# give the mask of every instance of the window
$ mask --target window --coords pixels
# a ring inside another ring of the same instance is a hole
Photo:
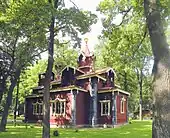
[[[37,102],[32,104],[33,106],[33,115],[42,115],[43,113],[43,103],[42,103]]]
[[[101,116],[105,116],[110,115],[110,100],[102,100],[101,102],[100,100],[101,106]]]
[[[120,113],[122,113],[122,115],[125,111],[125,103],[126,99],[123,97],[122,96],[120,103]]]
[[[58,100],[51,101],[52,111],[52,115],[64,115],[65,113],[65,109],[66,101],[62,99],[56,99]]]

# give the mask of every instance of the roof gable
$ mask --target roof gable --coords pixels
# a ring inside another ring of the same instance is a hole
[[[107,68],[96,70],[95,73],[98,74],[108,73],[109,71],[113,72],[116,77],[116,74],[114,70],[112,69],[114,68],[108,67]]]
[[[78,72],[81,74],[84,74],[84,72],[74,67],[70,66],[66,66],[61,72],[61,75],[65,70],[70,71],[68,70],[73,70],[75,73]]]

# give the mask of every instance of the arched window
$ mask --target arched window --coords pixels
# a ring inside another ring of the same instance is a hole
[[[51,101],[52,111],[52,115],[65,115],[66,109],[66,100],[65,99],[61,99],[57,98],[57,99]]]
[[[44,103],[40,102],[36,101],[38,102],[32,103],[33,107],[33,115],[42,115],[43,113],[43,104]]]
[[[123,113],[121,114],[125,113],[125,102],[126,100],[123,95],[120,100],[120,113]]]

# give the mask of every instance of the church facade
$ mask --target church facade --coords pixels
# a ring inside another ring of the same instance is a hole
[[[68,66],[63,69],[60,74],[55,75],[54,72],[51,78],[50,101],[50,124],[54,126],[90,126],[94,127],[106,124],[107,125],[112,126],[124,124],[128,122],[128,98],[130,94],[123,90],[119,86],[115,84],[116,73],[113,69],[109,67],[98,70],[94,70],[94,62],[95,58],[93,54],[91,54],[88,47],[86,42],[86,45],[82,49],[78,59],[78,68]],[[39,78],[38,87],[34,88],[32,94],[26,97],[25,102],[25,120],[29,122],[36,122],[42,120],[43,114],[43,91],[44,87],[43,85],[45,74],[39,74]]]

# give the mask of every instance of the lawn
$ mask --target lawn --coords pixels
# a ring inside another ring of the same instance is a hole
[[[57,129],[58,130],[60,135],[59,138],[151,138],[151,121],[135,121],[131,124],[130,124],[116,128],[105,128],[107,129],[99,128],[89,128],[79,129],[78,133],[77,131],[76,133],[74,129]],[[19,126],[15,127],[8,125],[7,128],[7,132],[1,132],[0,134],[0,138],[41,138],[41,136],[42,128],[38,127],[31,128],[30,125],[26,130],[25,126]],[[52,133],[55,129],[51,129],[51,137],[54,138],[56,137],[52,136]]]

